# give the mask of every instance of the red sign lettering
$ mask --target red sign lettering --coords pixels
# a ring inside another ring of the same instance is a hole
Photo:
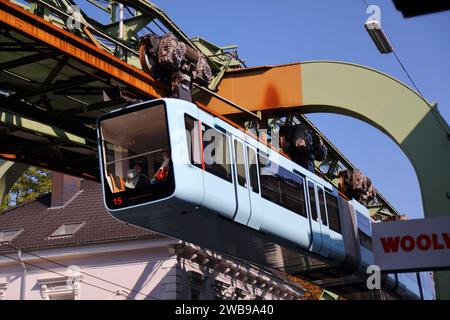
[[[431,240],[429,236],[425,234],[422,234],[417,237],[417,246],[420,250],[424,250],[424,251],[428,250],[431,246]]]
[[[406,252],[410,252],[410,251],[414,250],[415,246],[415,242],[413,237],[409,236],[405,236],[401,238],[400,244],[401,248]],[[407,246],[407,242],[409,243]]]
[[[432,234],[433,244],[433,249],[437,250],[444,249],[444,245],[443,244],[439,244],[437,236],[437,234]]]
[[[380,238],[383,248],[386,253],[395,252],[399,251],[398,250],[399,242],[400,237],[394,237],[396,238],[388,237],[386,238]]]
[[[423,251],[426,251],[431,249],[435,250],[450,249],[450,233],[444,233],[440,234],[445,243],[440,242],[439,234],[434,233],[430,235],[425,234],[421,234],[415,238],[409,235],[401,237],[398,236],[394,237],[381,237],[380,239],[383,249],[385,253],[394,253],[398,252],[399,246],[403,251],[408,252],[414,251],[415,247]]]
[[[443,233],[442,235],[445,242],[445,244],[448,250],[449,248],[450,250],[450,233]]]

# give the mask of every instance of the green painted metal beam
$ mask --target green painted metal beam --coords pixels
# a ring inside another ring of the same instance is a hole
[[[124,30],[124,34],[123,41],[128,41],[133,38],[136,34],[138,32],[149,24],[154,18],[148,16],[142,15],[138,15],[131,18],[125,19],[123,20]],[[118,21],[107,25],[101,30],[112,36],[119,38],[119,26],[120,22]]]
[[[46,124],[17,115],[0,111],[0,128],[2,132],[1,138],[3,142],[0,149],[0,159],[26,164],[26,166],[32,165],[91,179],[98,180],[98,160],[96,159],[97,149],[96,141],[89,140],[88,138],[70,133],[55,126]],[[2,185],[0,196],[4,196],[8,191],[11,186],[10,180],[5,180]],[[0,179],[2,179],[2,175],[10,168],[0,171]],[[6,179],[13,179],[8,176]]]
[[[86,145],[87,143],[87,139],[70,133],[53,126],[45,124],[29,119],[20,116],[5,112],[0,112],[0,125],[11,127],[11,126],[16,127],[23,130],[34,133],[38,135],[61,139],[63,141],[72,142],[77,144]]]
[[[104,51],[118,56],[131,65],[141,68],[138,56],[138,33],[145,29],[152,21],[159,26],[163,25],[164,29],[172,33],[181,41],[205,54],[214,74],[209,89],[215,90],[226,70],[239,68],[243,62],[233,55],[228,54],[227,50],[235,50],[236,46],[220,47],[198,37],[191,39],[160,9],[151,2],[143,0],[127,0],[98,2],[94,0],[88,0],[89,3],[104,11],[109,17],[110,24],[103,25],[98,17],[90,17],[80,9],[82,20],[80,24],[81,28],[74,28],[69,30],[81,38],[100,46]],[[71,17],[68,10],[71,6],[78,5],[78,0],[32,0],[27,4],[14,0],[10,0],[31,12],[60,27],[65,29],[67,20]],[[134,17],[123,20],[124,32],[121,40],[119,36],[119,24],[117,14],[117,9],[120,2],[127,7],[134,9]]]

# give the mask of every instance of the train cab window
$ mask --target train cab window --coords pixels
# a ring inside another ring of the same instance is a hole
[[[326,192],[326,201],[328,216],[329,225],[330,229],[331,229],[339,233],[343,233],[342,232],[340,217],[338,203],[338,199],[334,196]]]
[[[201,164],[202,162],[201,157],[199,133],[199,121],[190,116],[185,113],[185,121],[186,139],[188,152],[190,163],[196,166],[201,168]]]
[[[256,152],[252,149],[248,147],[247,148],[247,153],[249,169],[250,186],[251,186],[253,192],[258,193],[259,193],[258,174],[257,161],[256,156]]]
[[[313,219],[317,221],[318,221],[318,216],[316,202],[315,192],[314,183],[313,183],[309,181],[308,184],[308,189],[310,204],[312,220]]]
[[[168,131],[164,104],[159,103],[158,105],[140,105],[130,109],[124,109],[115,113],[109,114],[99,120],[100,135],[103,148],[102,152],[105,198],[108,208],[113,209],[135,205],[168,197],[173,193],[175,186],[173,174]]]
[[[259,166],[261,190],[261,194],[263,198],[277,204],[281,205],[282,203],[281,177],[279,176],[278,171],[279,166],[273,162],[264,157],[263,158],[260,154],[259,159]]]
[[[236,140],[234,140],[235,159],[236,163],[237,173],[237,178],[239,185],[245,187],[247,186],[246,179],[245,162],[244,151],[243,143],[240,142]]]
[[[212,128],[205,124],[202,124],[203,150],[203,159],[205,166],[205,170],[210,173],[227,181],[232,182],[231,160],[230,155],[229,137],[225,134]]]
[[[325,196],[323,188],[319,187],[317,188],[318,190],[319,204],[321,215],[322,224],[326,226],[328,225],[327,218],[326,210],[325,205]]]
[[[359,239],[361,246],[362,246],[367,249],[371,251],[372,249],[372,241],[371,237],[367,235],[367,234],[363,232],[359,229],[358,230]]]

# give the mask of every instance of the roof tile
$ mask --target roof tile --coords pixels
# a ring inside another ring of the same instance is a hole
[[[153,237],[164,237],[158,233],[132,226],[114,219],[106,210],[103,204],[101,185],[95,182],[84,180],[81,186],[82,192],[77,193],[64,207],[51,208],[51,197],[50,193],[7,210],[0,214],[0,230],[18,229],[23,228],[23,232],[12,241],[9,245],[16,248],[26,249],[47,248],[78,245]],[[50,238],[51,234],[64,223],[85,222],[82,228],[73,236]],[[0,252],[12,251],[9,247],[0,245]]]

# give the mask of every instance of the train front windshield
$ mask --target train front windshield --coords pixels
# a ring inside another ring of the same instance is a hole
[[[165,105],[161,102],[156,105],[142,105],[121,110],[107,115],[100,118],[99,123],[102,153],[105,197],[106,204],[109,209],[116,209],[135,205],[168,197],[174,192],[174,181],[166,116]]]

